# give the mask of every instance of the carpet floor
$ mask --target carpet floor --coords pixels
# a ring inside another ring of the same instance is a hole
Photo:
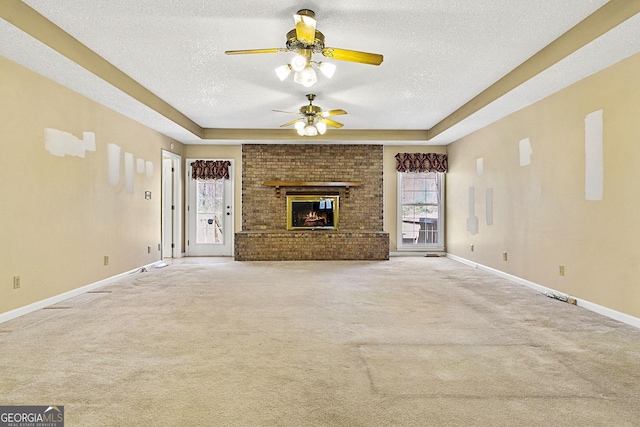
[[[64,405],[66,426],[486,426],[639,426],[640,420],[640,330],[612,320],[446,258],[418,257],[395,257],[387,261],[236,262],[229,258],[185,258],[169,262],[167,267],[132,274],[122,280],[58,304],[0,324],[0,405]]]

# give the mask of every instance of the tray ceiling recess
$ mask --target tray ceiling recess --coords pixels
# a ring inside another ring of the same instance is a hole
[[[292,0],[259,2],[244,0],[215,3],[167,0],[98,0],[88,3],[83,0],[1,0],[0,5],[0,55],[18,63],[147,126],[186,144],[241,144],[247,141],[360,143],[445,145],[640,51],[640,0],[540,0],[532,3],[503,0],[403,2],[391,5],[385,0],[301,4]],[[282,125],[282,117],[269,111],[276,106],[286,111],[299,111],[301,96],[313,93],[322,104],[350,112],[339,120],[346,125],[310,139]],[[301,49],[313,69],[320,71],[312,90],[294,82],[295,70],[280,83],[272,70],[289,64]],[[224,55],[228,49],[261,48],[262,44],[279,54]],[[323,76],[320,63],[333,63],[337,68],[332,79]]]

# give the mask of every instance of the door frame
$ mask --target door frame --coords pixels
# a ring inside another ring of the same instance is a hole
[[[234,178],[234,159],[224,158],[201,158],[187,158],[185,162],[185,205],[189,206],[191,195],[191,178],[190,174],[191,168],[191,163],[197,160],[226,161],[230,161],[230,176],[228,188],[228,194],[225,190],[225,202],[230,208],[230,217],[227,225],[225,225],[225,236],[228,232],[228,252],[223,255],[210,255],[213,256],[234,256],[235,234],[235,204],[234,191],[235,187]],[[190,256],[188,240],[190,235],[190,212],[185,211],[185,250],[186,256]]]
[[[182,249],[182,175],[181,171],[182,157],[179,155],[163,149],[162,154],[161,182],[162,188],[161,195],[161,249],[163,258],[179,258],[183,256]],[[170,237],[172,245],[172,253],[165,253],[165,240],[167,237],[165,234],[165,219],[172,218],[171,224],[172,232]],[[164,197],[168,185],[171,185],[171,196],[173,209],[166,209]],[[164,165],[164,160],[171,160],[173,169],[172,178],[165,176]]]

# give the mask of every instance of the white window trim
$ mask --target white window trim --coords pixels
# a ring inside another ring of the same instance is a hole
[[[397,214],[396,239],[396,248],[398,252],[407,251],[422,252],[441,251],[445,250],[444,238],[445,222],[445,173],[437,172],[439,175],[439,199],[438,210],[439,214],[438,219],[438,243],[434,244],[430,243],[422,244],[402,244],[402,178],[403,172],[397,172],[397,185],[396,210]]]

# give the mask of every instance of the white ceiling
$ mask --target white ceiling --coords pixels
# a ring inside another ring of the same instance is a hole
[[[345,109],[349,115],[339,117],[346,129],[382,130],[387,129],[429,129],[602,6],[607,0],[408,0],[392,2],[386,0],[234,1],[176,0],[24,0],[31,7],[204,128],[275,129],[293,117],[272,110],[296,111],[306,103],[305,93],[316,93],[316,104],[325,109]],[[546,96],[613,63],[640,51],[640,14],[621,25],[433,139],[427,144],[446,144]],[[0,54],[19,63],[167,135],[186,143],[230,143],[226,141],[201,139],[97,77],[0,18]],[[384,61],[379,67],[333,60],[338,69],[331,80],[319,74],[317,84],[308,90],[288,79],[280,83],[273,69],[288,62],[292,53],[225,56],[224,50],[284,47],[286,33],[294,27],[293,14],[304,7],[316,11],[317,28],[325,34],[327,46],[384,54]]]

